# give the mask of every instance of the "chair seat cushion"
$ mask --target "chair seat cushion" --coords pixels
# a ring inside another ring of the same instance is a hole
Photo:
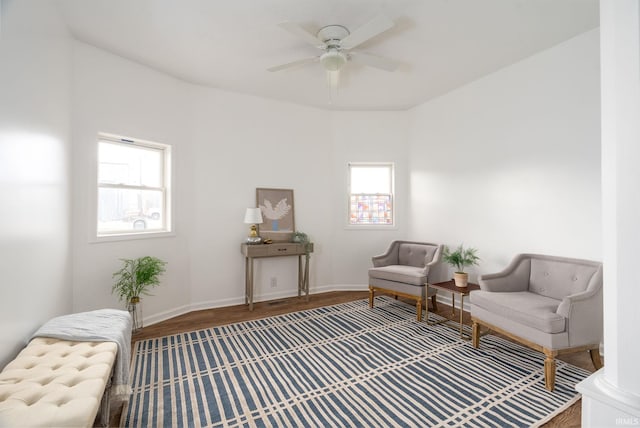
[[[474,305],[482,308],[487,311],[511,320],[550,334],[565,332],[565,318],[561,315],[557,314],[556,311],[561,301],[548,297],[526,291],[520,292],[490,292],[481,290],[477,290],[470,293],[470,301],[472,305],[472,317]]]
[[[425,274],[425,269],[422,267],[418,267],[402,265],[387,265],[389,266],[370,268],[369,271],[369,277],[374,278],[398,282],[406,283],[419,286],[424,285],[427,281],[427,277]]]

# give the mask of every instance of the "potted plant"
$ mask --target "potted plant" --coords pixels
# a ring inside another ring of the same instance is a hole
[[[159,276],[165,272],[165,262],[155,257],[145,256],[134,259],[120,259],[123,263],[121,269],[112,275],[116,281],[112,288],[112,293],[116,294],[120,301],[125,301],[129,312],[131,313],[133,320],[133,330],[135,331],[143,327],[140,305],[140,299],[141,295],[150,295],[148,288],[159,286],[160,282]]]
[[[456,268],[454,275],[454,281],[456,286],[461,287],[466,287],[468,282],[468,274],[464,270],[466,266],[477,265],[480,259],[477,255],[477,249],[471,248],[464,249],[462,244],[454,250],[456,251],[450,251],[450,249],[445,246],[443,254],[443,260],[447,263]]]
[[[292,238],[292,242],[303,244],[305,247],[305,253],[309,253],[310,240],[307,234],[303,232],[297,231],[296,230],[293,234]]]

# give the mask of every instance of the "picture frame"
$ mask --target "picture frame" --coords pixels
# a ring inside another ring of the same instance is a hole
[[[256,206],[260,208],[263,219],[263,223],[258,228],[260,236],[265,240],[269,239],[275,242],[292,242],[293,234],[295,230],[294,201],[293,189],[256,188]]]

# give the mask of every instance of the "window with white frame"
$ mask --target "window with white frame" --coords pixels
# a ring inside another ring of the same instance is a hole
[[[121,137],[100,135],[98,143],[98,184],[97,207],[97,236],[130,235],[170,232],[170,181],[171,147],[167,145]]]
[[[349,225],[385,225],[390,226],[394,225],[394,163],[349,163]]]

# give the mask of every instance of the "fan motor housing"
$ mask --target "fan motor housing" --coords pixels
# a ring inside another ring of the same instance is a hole
[[[341,25],[329,25],[321,28],[317,33],[317,38],[321,40],[329,47],[339,47],[340,41],[350,34],[349,30],[345,27]]]

